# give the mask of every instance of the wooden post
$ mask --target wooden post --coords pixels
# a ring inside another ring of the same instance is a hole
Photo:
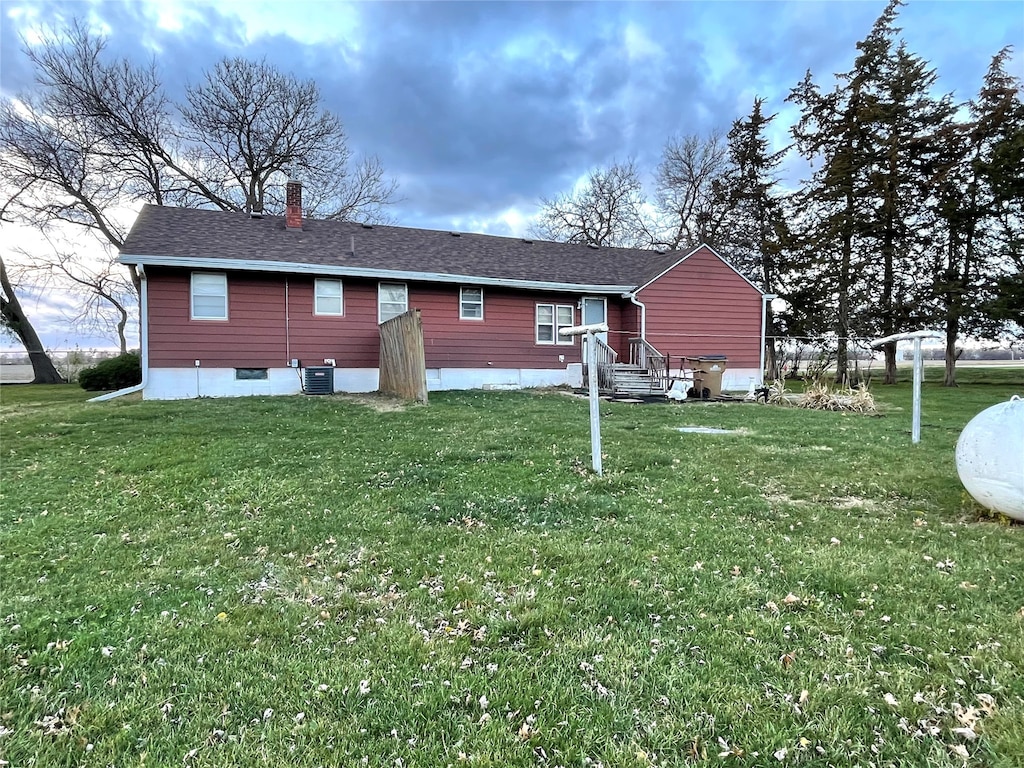
[[[596,334],[609,332],[606,322],[585,326],[579,326],[562,328],[558,331],[561,336],[586,336],[589,403],[591,438],[592,466],[596,474],[603,476],[601,450],[599,402],[599,389],[597,363],[597,346],[594,342]]]

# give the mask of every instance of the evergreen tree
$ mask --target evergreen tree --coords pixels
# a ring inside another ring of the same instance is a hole
[[[783,294],[781,278],[786,268],[785,259],[788,230],[782,198],[777,192],[779,167],[788,147],[771,153],[766,132],[776,115],[765,116],[762,111],[764,99],[756,98],[749,116],[735,121],[727,137],[730,164],[729,185],[730,200],[729,232],[730,238],[729,255],[734,265],[756,282],[768,293]],[[770,302],[766,308],[765,334],[766,338],[765,362],[769,378],[775,379],[780,376],[776,351],[774,314]]]
[[[999,284],[999,277],[1021,267],[1013,261],[1020,256],[1023,199],[1020,166],[1013,161],[1024,153],[1024,108],[1020,96],[1021,82],[1004,69],[1010,50],[1005,48],[993,58],[978,96],[969,105],[970,120],[949,125],[940,133],[941,149],[933,178],[934,210],[937,219],[935,255],[931,264],[933,305],[945,328],[946,341],[944,385],[955,386],[956,341],[962,333],[982,330],[988,308],[1000,306],[994,290]],[[1014,281],[1003,281],[1007,287],[1018,284]]]
[[[922,214],[928,203],[930,169],[937,152],[934,138],[938,128],[948,123],[955,111],[949,95],[937,99],[931,94],[937,75],[924,61],[909,52],[902,41],[893,51],[892,42],[898,30],[883,16],[887,24],[878,27],[863,45],[863,57],[874,57],[876,61],[865,70],[870,78],[865,81],[866,97],[862,118],[868,127],[868,154],[863,193],[873,204],[863,246],[878,257],[868,256],[867,263],[877,299],[874,303],[877,320],[876,334],[887,336],[905,330],[920,322],[921,286],[927,282],[922,279],[920,266],[927,248],[928,237]],[[896,383],[896,344],[885,345],[885,383]]]
[[[836,382],[848,381],[849,345],[853,330],[851,310],[853,295],[863,265],[854,247],[857,235],[867,229],[868,208],[859,195],[867,162],[865,156],[866,128],[859,119],[863,96],[860,82],[854,81],[839,85],[827,94],[822,94],[809,72],[787,99],[802,106],[801,118],[792,131],[798,150],[811,163],[818,161],[820,165],[798,197],[798,206],[805,213],[794,222],[797,251],[802,255],[802,267],[807,275],[815,274],[821,289],[805,296],[820,302],[816,311],[829,314],[836,344]],[[796,309],[807,315],[807,308]]]
[[[947,131],[956,110],[949,96],[933,96],[937,73],[897,39],[900,29],[894,25],[901,0],[892,0],[857,47],[859,52],[850,71],[839,75],[834,91],[823,95],[808,74],[788,98],[802,107],[802,116],[793,131],[799,150],[818,169],[802,194],[804,250],[817,259],[819,279],[828,281],[834,303],[834,331],[837,337],[837,382],[847,378],[848,342],[854,335],[890,335],[925,322],[928,317],[928,253],[935,235],[926,215],[934,191],[933,176],[943,150],[937,137]],[[885,383],[896,382],[895,343],[885,346]]]

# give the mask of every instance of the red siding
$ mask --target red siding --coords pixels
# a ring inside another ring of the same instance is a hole
[[[333,358],[339,368],[376,368],[379,364],[379,333],[377,319],[377,283],[369,281],[342,280],[343,316],[313,315],[314,277],[288,276],[289,298],[289,336],[291,357],[300,359],[305,365],[320,365],[325,358]],[[285,277],[277,276],[277,280],[283,283]]]
[[[617,325],[613,325],[609,322],[610,328],[618,330],[620,333],[610,334],[610,342],[618,353],[620,362],[629,362],[629,339],[640,337],[639,308],[628,299],[617,299],[616,308],[619,313],[619,320]],[[611,301],[608,313],[611,317]]]
[[[466,368],[489,367],[506,368],[558,368],[580,360],[580,343],[575,339],[572,345],[536,344],[535,308],[538,303],[567,304],[575,307],[579,297],[572,295],[535,292],[519,292],[498,288],[484,287],[484,320],[460,320],[459,315],[459,285],[410,285],[410,306],[422,310],[426,363],[428,368]],[[579,322],[579,313],[576,309],[575,322]],[[561,354],[565,361],[558,361]]]
[[[285,311],[283,283],[270,276],[228,274],[228,321],[190,319],[190,272],[183,270],[162,270],[147,267],[150,365],[155,366],[192,366],[197,358],[205,366],[278,367],[286,364],[284,319]]]
[[[190,320],[190,274],[188,270],[148,268],[150,364],[155,367],[189,367],[199,358],[206,367],[282,367],[293,357],[307,364],[321,364],[324,358],[335,358],[339,367],[377,367],[379,363],[379,335],[377,321],[377,280],[343,279],[343,317],[313,315],[313,277],[287,275],[287,313],[285,275],[228,272],[228,321]],[[581,360],[579,340],[570,345],[536,344],[535,309],[537,303],[578,305],[578,295],[519,291],[484,287],[484,320],[459,319],[459,285],[409,283],[409,307],[422,310],[427,367],[559,368]],[[623,323],[618,299],[608,298],[608,324],[614,329]],[[623,334],[611,334],[609,340],[622,355],[628,352]],[[576,308],[574,323],[581,318]]]
[[[628,309],[623,308],[621,297],[608,297],[607,304],[607,323],[610,329],[607,342],[617,353],[619,361],[627,361],[629,352],[628,339],[632,334],[622,332],[625,328],[625,319],[628,315]]]
[[[757,367],[759,363],[762,302],[760,293],[730,267],[706,248],[701,248],[638,293],[638,299],[646,305],[646,337],[659,351],[672,357],[717,354],[728,355],[728,367]]]

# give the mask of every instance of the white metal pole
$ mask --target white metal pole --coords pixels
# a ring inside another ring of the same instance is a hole
[[[875,340],[870,344],[874,348],[879,348],[889,343],[905,340],[914,340],[913,381],[912,428],[912,443],[917,444],[920,440],[920,417],[921,385],[923,378],[923,364],[921,344],[924,339],[939,339],[944,338],[945,333],[937,331],[920,330],[911,332],[896,334]]]
[[[603,476],[601,453],[598,377],[597,364],[597,349],[594,341],[595,335],[594,331],[589,331],[586,336],[587,346],[590,421],[591,433],[592,467],[599,476]]]
[[[923,365],[921,345],[921,338],[914,338],[913,388],[912,419],[912,443],[916,444],[920,442],[921,417],[920,413],[921,409],[921,387],[923,376]]]

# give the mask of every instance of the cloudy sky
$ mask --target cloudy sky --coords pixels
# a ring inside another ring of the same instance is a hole
[[[632,157],[647,173],[654,170],[665,141],[674,135],[727,130],[732,121],[748,113],[755,95],[765,97],[768,110],[779,113],[777,139],[780,148],[796,115],[783,100],[808,69],[823,86],[853,63],[856,41],[864,37],[885,6],[884,0],[839,0],[623,3],[521,2],[265,2],[97,1],[63,2],[0,0],[0,89],[6,97],[32,88],[32,74],[20,49],[43,26],[82,17],[108,35],[110,52],[144,62],[154,58],[173,96],[224,55],[265,58],[283,70],[318,81],[326,104],[343,119],[354,152],[376,155],[399,184],[400,203],[391,211],[396,223],[408,226],[523,235],[542,198],[569,190],[589,169]],[[1006,45],[1015,46],[1012,71],[1024,76],[1024,5],[1018,0],[909,0],[898,18],[908,47],[937,68],[940,89],[964,101],[974,95],[992,56]],[[47,328],[48,344],[61,344],[61,331]]]

